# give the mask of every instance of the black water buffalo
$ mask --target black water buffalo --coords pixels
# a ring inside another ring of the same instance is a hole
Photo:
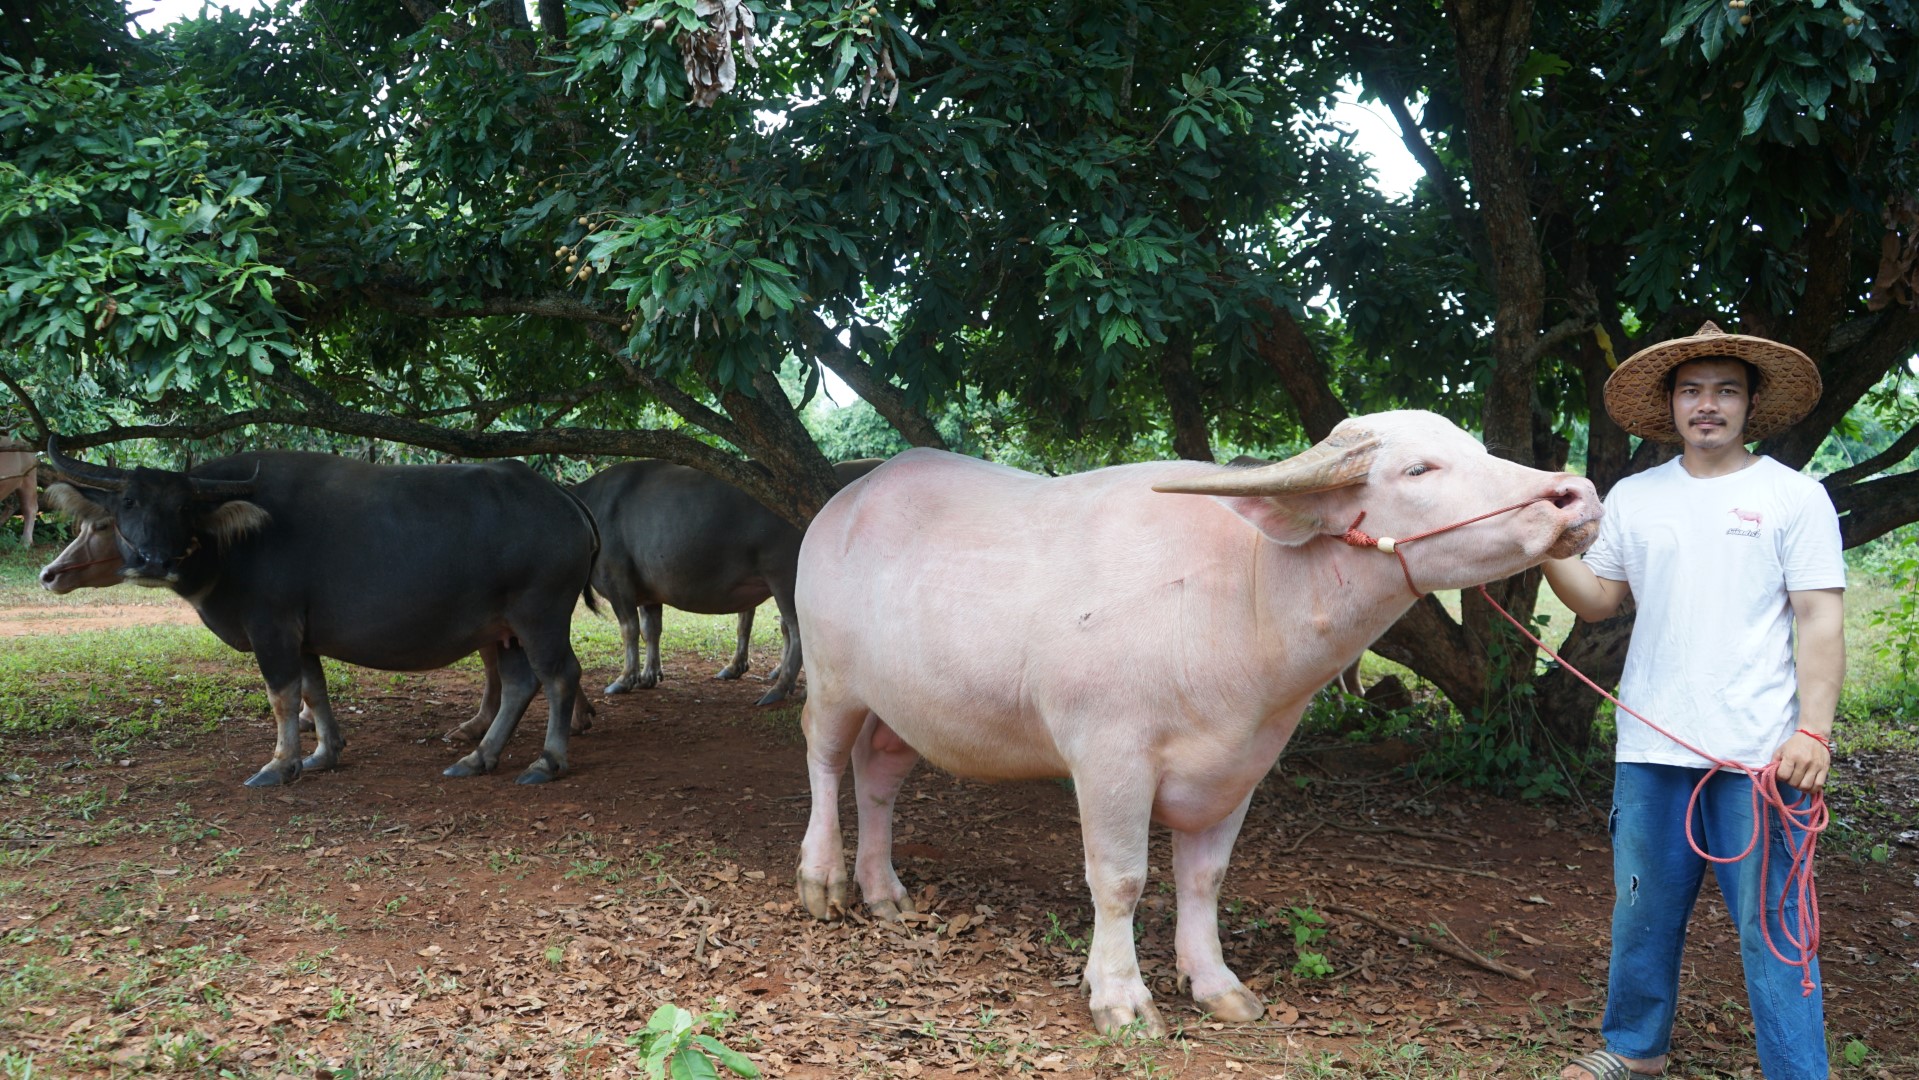
[[[573,606],[586,587],[599,546],[594,520],[580,500],[517,461],[435,466],[378,466],[323,454],[271,451],[225,457],[186,472],[101,467],[66,458],[50,443],[51,461],[113,520],[124,580],[173,590],[192,604],[207,627],[231,647],[256,653],[279,727],[275,754],[247,785],[274,786],[336,763],[344,741],[327,699],[321,656],[384,670],[434,670],[477,651],[495,654],[502,688],[498,710],[480,745],[445,771],[451,777],[489,772],[536,689],[545,688],[550,714],[543,754],[519,777],[521,783],[545,783],[566,771],[568,723],[575,708],[580,670],[568,637]],[[318,739],[314,753],[302,759],[298,724],[303,699],[312,714]]]
[[[47,486],[46,504],[74,518],[76,536],[38,574],[43,589],[61,596],[77,589],[112,587],[125,581],[116,528],[111,515],[69,484],[55,483]],[[496,646],[480,649],[485,676],[483,697],[474,717],[442,734],[445,741],[477,742],[497,714],[502,692]],[[570,734],[580,734],[590,729],[596,712],[588,694],[578,694]],[[299,728],[303,732],[316,730],[311,703],[303,700]]]
[[[738,613],[736,652],[716,678],[736,679],[748,670],[748,647],[756,606],[772,596],[780,612],[783,641],[781,665],[767,678],[774,683],[758,704],[780,702],[792,692],[801,667],[801,642],[792,601],[801,532],[748,495],[702,470],[661,461],[621,462],[599,472],[574,488],[601,525],[604,548],[593,572],[592,588],[607,599],[621,627],[625,653],[623,672],[604,692],[612,694],[656,686],[661,674],[659,642],[663,605],[703,614]],[[877,467],[879,459],[863,459],[833,466],[842,487]],[[640,665],[637,646],[643,634],[646,647],[645,666]]]

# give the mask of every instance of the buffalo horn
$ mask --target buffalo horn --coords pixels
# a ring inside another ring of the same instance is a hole
[[[47,454],[59,472],[82,482],[84,486],[113,491],[124,490],[129,480],[126,470],[105,466],[92,465],[69,457],[59,451],[57,435],[49,435]]]
[[[245,498],[253,494],[260,470],[258,462],[252,474],[246,481],[222,481],[188,477],[195,499],[203,501],[223,501]]]
[[[1267,466],[1234,468],[1179,481],[1155,484],[1154,491],[1244,497],[1302,495],[1354,485],[1365,481],[1380,443],[1376,436],[1362,429],[1335,433],[1298,455]]]

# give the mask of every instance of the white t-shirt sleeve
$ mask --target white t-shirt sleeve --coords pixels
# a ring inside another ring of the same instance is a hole
[[[1625,539],[1625,504],[1628,500],[1621,497],[1617,484],[1604,502],[1599,535],[1583,557],[1584,562],[1598,577],[1613,581],[1628,581],[1622,545]]]
[[[1823,485],[1809,485],[1805,496],[1780,537],[1782,569],[1788,591],[1804,591],[1847,587],[1839,522],[1829,495]]]

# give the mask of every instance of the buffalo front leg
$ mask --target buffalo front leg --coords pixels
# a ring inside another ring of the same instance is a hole
[[[855,873],[865,903],[874,915],[893,921],[914,910],[910,896],[898,877],[892,858],[892,828],[898,790],[920,756],[874,714],[869,713],[852,750],[858,825]]]
[[[29,469],[23,476],[20,491],[23,521],[23,547],[32,548],[36,518],[38,510],[38,497],[35,473],[36,469]]]
[[[310,711],[316,735],[315,751],[301,760],[301,766],[304,771],[320,771],[334,768],[346,741],[331,707],[321,658],[310,654],[302,657],[302,673],[301,694],[304,704],[303,711]]]
[[[251,787],[281,786],[292,782],[300,776],[302,768],[299,725],[304,681],[300,656],[296,650],[260,646],[255,638],[258,657],[276,723],[276,742],[273,758],[244,783]]]
[[[1173,869],[1177,886],[1177,919],[1176,942],[1177,967],[1182,980],[1190,983],[1191,993],[1200,1009],[1221,1021],[1242,1022],[1255,1020],[1264,1012],[1262,1003],[1224,963],[1218,932],[1218,896],[1229,862],[1232,848],[1250,804],[1251,792],[1230,815],[1210,828],[1199,832],[1173,831]]]
[[[749,650],[756,609],[749,607],[739,612],[736,621],[736,647],[732,660],[713,677],[719,680],[736,680],[746,673],[750,666]]]
[[[807,765],[811,797],[811,809],[796,878],[800,900],[810,914],[821,920],[835,920],[847,911],[847,880],[838,811],[840,781],[870,713],[862,704],[843,704],[830,707],[816,697],[808,701],[802,713],[802,726],[807,742]]]
[[[1148,843],[1155,786],[1153,776],[1106,761],[1096,777],[1075,771],[1074,779],[1081,815],[1088,881],[1095,915],[1085,974],[1095,1026],[1101,1034],[1115,1034],[1130,1028],[1148,1037],[1163,1037],[1167,1031],[1140,973],[1132,931],[1135,909],[1145,889],[1148,866]]]
[[[498,649],[497,656],[500,685],[500,707],[479,743],[473,750],[443,771],[444,776],[459,778],[490,773],[496,767],[504,745],[524,713],[538,685],[523,648],[515,646]]]

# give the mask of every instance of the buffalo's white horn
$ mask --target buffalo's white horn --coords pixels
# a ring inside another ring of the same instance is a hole
[[[1366,479],[1379,446],[1379,438],[1362,428],[1336,432],[1307,450],[1288,459],[1264,467],[1223,469],[1217,473],[1154,485],[1154,491],[1225,496],[1276,496],[1309,494],[1358,484]]]

